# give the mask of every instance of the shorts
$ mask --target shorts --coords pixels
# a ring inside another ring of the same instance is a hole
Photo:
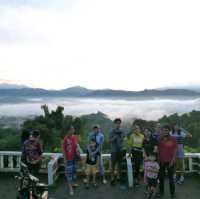
[[[73,160],[71,161],[66,161],[65,166],[65,174],[68,182],[74,182],[76,178],[76,170],[75,161]]]
[[[147,182],[149,187],[155,187],[156,189],[157,185],[157,179],[152,178],[148,178],[147,176]]]
[[[96,175],[97,171],[97,165],[95,164],[96,165],[92,165],[86,164],[86,172],[85,170],[86,175],[89,175],[87,176],[92,175]]]

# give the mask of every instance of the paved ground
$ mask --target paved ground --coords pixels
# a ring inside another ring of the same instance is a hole
[[[109,185],[101,185],[97,188],[91,188],[87,191],[82,183],[80,188],[77,189],[75,195],[71,198],[79,199],[135,199],[145,199],[144,189],[143,185],[135,189],[128,189],[119,185],[112,187],[108,184]],[[184,185],[177,185],[177,199],[200,199],[200,176],[188,176],[185,181]],[[16,182],[14,178],[14,174],[4,174],[0,173],[0,199],[14,199],[16,194]],[[70,198],[68,195],[66,182],[64,178],[60,177],[58,181],[55,186],[50,189],[50,197],[57,199],[63,199]],[[167,186],[166,193],[164,199],[170,198],[168,192],[168,184],[166,181],[166,188]],[[42,182],[46,181],[46,177],[42,176]]]

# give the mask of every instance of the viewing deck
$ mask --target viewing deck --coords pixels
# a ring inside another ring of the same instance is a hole
[[[84,185],[80,176],[79,181],[80,187],[75,191],[75,195],[71,198],[82,199],[90,199],[88,198],[97,199],[127,199],[136,198],[141,199],[146,198],[145,193],[145,189],[141,178],[141,184],[139,187],[135,188],[132,187],[132,181],[130,180],[132,171],[129,166],[130,163],[127,158],[127,169],[128,173],[127,180],[127,184],[112,186],[110,184],[104,185],[99,182],[97,183],[99,184],[98,188],[93,188],[91,185],[91,188],[87,190]],[[50,184],[49,193],[51,198],[56,199],[62,199],[69,198],[66,180],[63,173],[63,163],[62,154],[55,154],[46,153],[44,156],[44,161],[40,178],[42,183],[43,182]],[[15,198],[17,190],[16,186],[18,182],[13,178],[19,170],[20,152],[0,152],[0,198],[5,199],[11,199]],[[186,176],[184,184],[176,186],[177,198],[184,199],[199,199],[200,195],[200,154],[186,154],[185,164]],[[110,154],[104,154],[103,157],[104,161],[107,171],[109,171],[109,164]],[[166,189],[166,193],[164,199],[169,199],[168,182],[166,182],[165,185]],[[109,181],[109,176],[107,178]]]
[[[85,189],[84,184],[80,181],[80,187],[75,191],[75,195],[71,198],[82,199],[135,199],[145,199],[146,197],[144,193],[145,190],[143,185],[137,188],[133,189],[129,189],[126,187],[122,187],[119,185],[112,187],[109,183],[106,185],[99,184],[98,188],[91,187],[89,190]],[[187,176],[183,185],[176,185],[177,191],[176,190],[177,199],[199,199],[200,195],[200,176],[191,175]],[[14,199],[16,195],[16,183],[17,183],[14,179],[14,174],[0,173],[0,199]],[[67,189],[67,185],[66,181],[64,177],[60,177],[54,186],[50,188],[49,192],[51,199],[63,199],[70,198],[68,194]],[[164,199],[169,199],[168,182],[165,183],[166,193]],[[46,179],[42,174],[41,178],[43,182],[46,181],[47,183],[47,177]]]

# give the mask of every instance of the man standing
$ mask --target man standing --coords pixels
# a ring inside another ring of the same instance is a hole
[[[99,155],[98,156],[98,165],[101,177],[102,177],[103,183],[103,184],[107,184],[107,182],[105,176],[105,171],[102,158],[102,151],[104,140],[104,134],[102,133],[99,125],[95,125],[93,128],[92,132],[89,135],[89,143],[91,140],[95,140],[95,141],[97,145],[97,150]]]
[[[122,122],[120,118],[118,118],[114,120],[114,127],[112,131],[110,132],[109,139],[111,146],[111,166],[112,164],[111,171],[111,185],[114,185],[115,183],[115,177],[114,175],[116,164],[118,167],[119,178],[121,178],[121,167],[123,159],[123,146],[125,135],[125,134],[121,128],[121,124]]]
[[[39,141],[40,134],[38,130],[34,130],[31,134],[29,139],[24,142],[23,146],[22,157],[24,157],[24,161],[27,165],[30,173],[35,176],[37,177],[41,166],[42,160],[42,156],[43,150],[42,152],[42,147]]]
[[[171,198],[175,198],[175,184],[173,176],[174,176],[174,170],[175,162],[177,147],[177,143],[175,138],[171,136],[170,135],[170,127],[166,125],[162,128],[162,132],[158,142],[159,159],[160,163],[160,171],[159,175],[160,185],[160,196],[163,196],[164,194],[164,186],[165,170],[167,169],[169,181],[170,190]]]

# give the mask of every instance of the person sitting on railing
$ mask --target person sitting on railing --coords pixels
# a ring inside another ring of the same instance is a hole
[[[80,186],[77,184],[75,184],[76,176],[76,162],[77,160],[81,160],[79,149],[78,150],[77,137],[74,135],[75,131],[75,130],[73,126],[70,126],[67,130],[67,134],[64,138],[62,146],[63,154],[65,162],[65,173],[68,183],[69,189],[69,193],[71,196],[74,195],[74,188]]]
[[[177,177],[175,173],[174,179],[178,184],[182,184],[184,181],[184,141],[186,137],[192,137],[192,135],[178,125],[176,124],[173,128],[171,132],[171,136],[175,138],[177,142],[177,146],[176,161],[176,171],[178,171],[179,176]]]
[[[114,120],[114,125],[115,125],[113,129],[110,133],[109,137],[109,141],[111,145],[111,185],[115,185],[115,169],[116,165],[118,169],[119,180],[121,180],[121,174],[123,158],[123,152],[124,142],[125,136],[126,136],[124,132],[121,128],[121,122],[122,122],[120,118],[118,118]]]
[[[93,180],[93,186],[96,187],[97,187],[96,179],[97,167],[97,159],[99,155],[99,151],[98,146],[95,139],[91,139],[88,144],[86,154],[87,152],[86,163],[86,188],[89,188],[89,184],[90,176],[92,176]]]
[[[23,145],[22,156],[23,157],[22,160],[23,160],[26,165],[27,163],[28,168],[30,173],[35,176],[38,177],[38,174],[41,166],[42,160],[42,152],[43,154],[42,146],[39,141],[40,133],[38,130],[33,130],[35,131],[32,131],[29,139],[25,141]]]
[[[97,144],[99,155],[98,158],[98,165],[100,174],[103,179],[103,184],[107,184],[107,182],[105,176],[105,171],[103,163],[102,155],[102,151],[104,140],[104,134],[102,133],[99,125],[95,125],[93,128],[92,132],[89,134],[88,141],[89,143],[93,138]]]

